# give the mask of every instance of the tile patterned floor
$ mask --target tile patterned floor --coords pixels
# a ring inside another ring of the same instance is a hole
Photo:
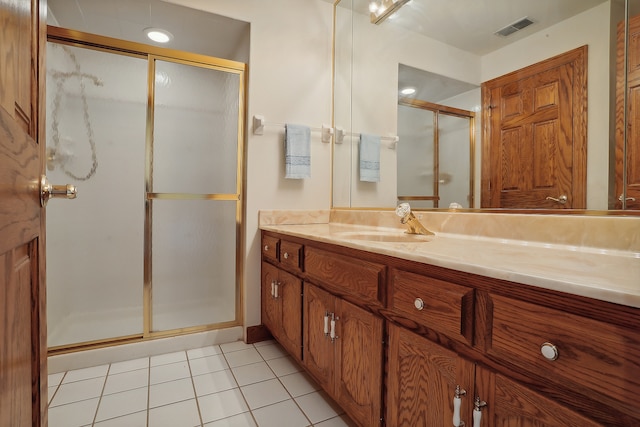
[[[343,412],[303,371],[275,341],[268,341],[252,345],[238,342],[173,353],[49,375],[49,427],[56,427],[240,427],[248,426],[255,427],[337,427],[353,425]]]

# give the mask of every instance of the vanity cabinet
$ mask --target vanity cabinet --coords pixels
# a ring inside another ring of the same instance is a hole
[[[335,401],[358,423],[363,426],[380,426],[382,389],[383,322],[381,318],[310,283],[304,282],[304,308],[303,312],[304,324],[303,334],[304,346],[304,365],[310,374]]]
[[[378,254],[275,233],[263,232],[262,297],[263,322],[278,340],[359,426],[452,426],[456,387],[467,391],[460,399],[460,418],[469,427],[473,425],[474,399],[484,402],[480,427],[553,427],[640,426],[640,408],[635,397],[640,395],[640,309]],[[283,258],[283,247],[289,255]]]

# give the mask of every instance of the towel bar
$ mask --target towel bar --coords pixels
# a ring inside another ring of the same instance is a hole
[[[267,122],[263,115],[253,115],[253,133],[256,135],[264,135],[264,126],[275,126],[285,128],[286,125],[283,123],[277,123]],[[321,140],[325,143],[329,143],[334,132],[334,129],[324,124],[323,124],[321,128],[310,127],[311,130],[321,132],[322,134]]]

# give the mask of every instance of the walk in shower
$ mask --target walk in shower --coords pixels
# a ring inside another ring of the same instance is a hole
[[[47,166],[49,180],[77,185],[79,198],[69,203],[50,203],[47,209],[47,315],[49,348],[53,352],[122,341],[131,341],[241,325],[243,165],[245,65],[238,62],[163,49],[50,27],[47,48]]]

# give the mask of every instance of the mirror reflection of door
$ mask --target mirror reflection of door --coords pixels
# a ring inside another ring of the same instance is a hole
[[[616,103],[616,135],[615,178],[614,209],[640,209],[640,15],[630,18],[628,29],[629,33],[627,51],[627,105],[626,109],[627,117],[626,135],[624,131],[624,94],[624,55],[625,51],[624,40],[624,22],[618,23],[617,36],[617,70]],[[626,158],[626,168],[623,167]]]
[[[586,109],[587,47],[584,46],[484,83],[482,87],[483,123],[482,183],[481,208],[513,208],[586,209],[586,136],[587,122]]]

